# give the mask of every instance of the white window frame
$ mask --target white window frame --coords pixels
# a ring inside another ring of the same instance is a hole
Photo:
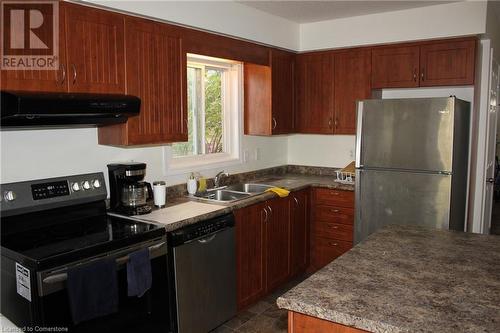
[[[200,66],[207,67],[211,65],[215,67],[224,67],[228,70],[226,73],[230,80],[223,79],[222,95],[227,92],[231,98],[223,98],[224,104],[222,105],[223,113],[223,138],[224,152],[208,154],[174,157],[171,145],[163,147],[165,176],[183,174],[191,172],[200,171],[242,164],[242,124],[243,78],[243,67],[241,63],[228,61],[228,60],[188,54],[188,62],[196,67]]]

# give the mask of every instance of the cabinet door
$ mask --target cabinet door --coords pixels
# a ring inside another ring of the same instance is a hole
[[[65,5],[61,2],[59,5],[59,45],[55,46],[59,48],[59,67],[55,70],[1,70],[0,87],[1,90],[14,90],[27,91],[50,92],[63,92],[67,91],[67,73],[65,49],[65,43],[64,16]],[[37,34],[45,33],[37,30]],[[50,18],[44,18],[47,20]]]
[[[285,134],[293,132],[294,86],[294,54],[277,50],[271,50],[271,57],[272,81],[272,134]]]
[[[130,143],[134,144],[161,143],[183,141],[187,141],[187,109],[185,105],[187,89],[186,84],[186,57],[182,50],[182,41],[169,27],[152,22],[129,19],[127,23],[126,35],[127,69],[127,93],[141,98],[141,112],[139,116],[128,120]]]
[[[244,133],[247,135],[272,135],[272,128],[272,77],[271,68],[268,66],[246,63],[244,65]]]
[[[267,202],[268,216],[266,223],[267,264],[267,291],[270,291],[287,280],[290,274],[290,268],[289,264],[290,256],[290,230],[289,197],[273,199]]]
[[[371,58],[370,50],[365,49],[339,53],[335,55],[335,105],[334,134],[356,134],[356,118],[357,100],[370,98],[371,94]]]
[[[461,41],[452,41],[422,45],[420,48],[420,86],[464,85],[470,85],[474,84],[475,47],[476,43],[475,39]]]
[[[124,15],[82,6],[67,4],[66,12],[66,48],[68,68],[69,92],[114,93],[125,93],[124,27]]]
[[[265,294],[266,290],[266,274],[265,269],[266,247],[265,238],[266,226],[264,220],[264,210],[265,204],[261,203],[233,211],[236,222],[236,247],[237,269],[237,299],[238,309],[241,309],[257,300]]]
[[[305,270],[308,264],[309,250],[309,190],[302,190],[291,194],[290,207],[291,234],[290,241],[290,263],[291,275],[295,275],[300,272]]]
[[[186,96],[187,92],[186,79],[186,56],[182,49],[182,41],[169,26],[146,20],[126,18],[126,52],[127,94],[138,96],[141,100],[141,110],[138,116],[129,118],[126,124],[115,125],[99,128],[99,144],[128,145],[153,144],[187,141],[187,121]]]
[[[418,87],[419,61],[419,46],[406,46],[402,47],[388,47],[374,48],[372,51],[372,89],[389,88]]]
[[[334,85],[334,59],[333,54],[327,53],[300,55],[297,58],[296,93],[297,102],[296,125],[298,132],[302,133],[333,134]]]

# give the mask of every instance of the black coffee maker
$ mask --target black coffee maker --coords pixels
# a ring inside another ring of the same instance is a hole
[[[146,171],[146,163],[128,162],[130,163],[123,163],[107,164],[108,169],[110,188],[110,208],[112,211],[127,215],[138,215],[150,213],[152,209],[151,202],[153,195],[151,184],[143,181]]]

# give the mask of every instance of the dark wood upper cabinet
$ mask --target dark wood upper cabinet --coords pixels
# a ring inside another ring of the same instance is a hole
[[[141,111],[139,116],[129,118],[128,123],[104,127],[99,129],[99,144],[126,145],[154,144],[183,141],[187,141],[187,111],[185,107],[186,103],[186,57],[182,49],[182,40],[170,26],[146,20],[131,18],[126,18],[126,40],[125,44],[126,52],[126,69],[127,81],[126,92],[131,95],[138,96],[141,100]]]
[[[266,135],[285,134],[293,132],[294,80],[294,54],[288,52],[277,50],[270,50],[270,66],[247,63],[244,66],[244,114],[245,134],[250,135]]]
[[[371,53],[369,49],[360,49],[337,53],[335,56],[335,75],[334,82],[335,88],[334,115],[334,134],[356,134],[356,112],[358,100],[370,98],[371,94]]]
[[[273,116],[272,123],[272,134],[285,134],[293,132],[294,128],[294,79],[295,57],[293,53],[277,50],[272,50],[271,53],[272,87],[272,112]]]
[[[474,39],[427,44],[420,47],[420,86],[466,85],[470,85],[474,84],[474,73],[475,61],[476,39]]]
[[[239,310],[261,298],[266,292],[266,223],[264,217],[264,211],[265,203],[260,203],[240,209],[234,211],[236,223],[235,229],[236,233],[237,288],[237,304]]]
[[[409,43],[393,46],[375,47],[372,52],[372,88],[376,89],[383,88],[392,88],[465,85],[474,85],[474,76],[476,45],[477,41],[475,37],[463,38],[429,42]]]
[[[102,10],[70,4],[66,4],[65,14],[67,70],[68,91],[73,92],[116,93],[125,93],[124,19],[124,15]]]
[[[300,133],[333,134],[334,98],[334,73],[335,65],[333,53],[328,52],[326,53],[319,53],[301,54],[297,56],[296,63],[296,103],[297,107],[296,112],[296,131]]]
[[[309,214],[309,189],[307,189],[291,193],[289,202],[290,208],[290,226],[291,230],[290,243],[290,272],[292,276],[306,270],[309,262]]]
[[[268,66],[246,63],[244,65],[244,133],[247,135],[272,135],[272,85],[271,68]]]
[[[289,197],[285,198],[278,198],[267,201],[266,237],[267,251],[267,292],[272,290],[287,280],[290,275],[290,222]]]
[[[372,88],[376,89],[383,88],[389,88],[418,87],[419,83],[419,55],[420,51],[419,46],[404,46],[402,47],[384,47],[372,49]]]

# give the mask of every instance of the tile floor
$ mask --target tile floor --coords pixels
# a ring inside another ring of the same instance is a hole
[[[303,281],[308,275],[301,275],[277,290],[267,296],[262,300],[242,311],[235,317],[224,323],[224,324],[212,331],[212,333],[287,333],[287,311],[278,308],[276,304],[276,299],[287,291]]]

